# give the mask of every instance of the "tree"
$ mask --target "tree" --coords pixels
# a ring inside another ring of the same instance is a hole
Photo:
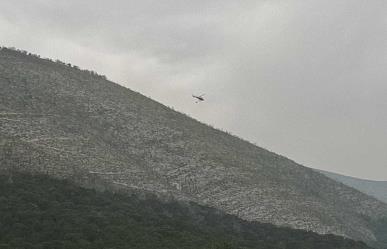
[[[15,151],[16,145],[15,138],[10,138],[12,139],[6,139],[3,145],[1,156],[1,164],[3,168],[9,176],[8,179],[8,183],[12,184],[13,182],[13,175],[16,170],[17,166],[17,159]]]
[[[220,241],[221,242],[217,241],[219,242],[212,243],[209,248],[210,249],[233,249],[236,247],[232,246],[233,245],[228,242]]]

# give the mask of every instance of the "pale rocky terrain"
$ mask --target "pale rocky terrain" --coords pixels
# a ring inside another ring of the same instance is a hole
[[[371,222],[387,216],[387,205],[371,197],[284,157],[261,148],[241,139],[203,124],[139,94],[107,80],[103,76],[66,65],[2,48],[0,52],[0,123],[1,167],[5,171],[22,170],[49,174],[55,176],[90,181],[97,177],[101,177],[113,184],[123,187],[140,189],[193,201],[220,209],[248,220],[254,220],[324,233],[332,233],[370,242],[378,240]]]

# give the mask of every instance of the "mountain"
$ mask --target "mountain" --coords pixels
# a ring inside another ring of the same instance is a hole
[[[385,203],[387,203],[387,181],[377,181],[361,179],[353,177],[347,176],[342,175],[330,172],[319,170],[317,170],[321,173],[334,180],[342,183],[368,195],[372,196],[381,201]]]
[[[0,143],[2,151],[2,169],[9,172],[20,171],[43,173],[53,176],[91,183],[100,177],[118,187],[144,190],[163,196],[172,196],[180,200],[188,200],[216,208],[250,221],[268,222],[277,225],[309,230],[322,234],[331,233],[373,243],[380,242],[384,227],[378,222],[387,216],[387,205],[369,196],[288,159],[221,131],[208,126],[128,89],[107,80],[104,76],[60,62],[56,62],[20,51],[3,48],[0,52],[0,120],[1,124]]]
[[[30,249],[47,248],[88,248],[92,249],[117,248],[169,248],[189,249],[206,248],[230,249],[235,248],[301,248],[316,249],[329,248],[352,249],[370,249],[366,244],[331,235],[319,235],[315,233],[285,228],[279,228],[272,225],[245,221],[211,208],[201,206],[191,202],[178,202],[174,201],[164,202],[151,195],[143,196],[127,192],[123,193],[97,192],[92,189],[81,188],[68,181],[62,181],[41,175],[15,174],[13,178],[13,184],[7,183],[8,177],[0,174],[0,211],[2,222],[0,228],[0,248],[26,248]]]

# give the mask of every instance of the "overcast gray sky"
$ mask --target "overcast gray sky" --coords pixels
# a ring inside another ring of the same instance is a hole
[[[218,0],[140,0],[112,0],[108,1],[88,0],[77,1],[37,0],[0,0],[0,45],[12,46],[55,59],[59,59],[106,75],[109,79],[142,93],[202,121],[231,132],[307,166],[370,179],[387,180],[387,0],[246,0],[242,1]],[[196,105],[191,97],[192,93],[197,94],[206,93],[206,101]]]

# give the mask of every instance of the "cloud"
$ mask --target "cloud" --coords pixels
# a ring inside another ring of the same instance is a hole
[[[57,58],[100,72],[117,82],[218,127],[228,130],[249,140],[309,166],[366,178],[387,179],[387,155],[383,152],[387,146],[387,134],[384,127],[387,121],[385,96],[387,92],[387,35],[385,10],[387,5],[386,1],[345,0],[337,2],[329,1],[288,1],[284,0],[264,1],[177,1],[173,0],[161,1],[92,1],[14,0],[4,0],[0,5],[0,39],[6,45],[25,49],[48,57]],[[191,93],[206,93],[207,101],[196,106],[190,98]]]

